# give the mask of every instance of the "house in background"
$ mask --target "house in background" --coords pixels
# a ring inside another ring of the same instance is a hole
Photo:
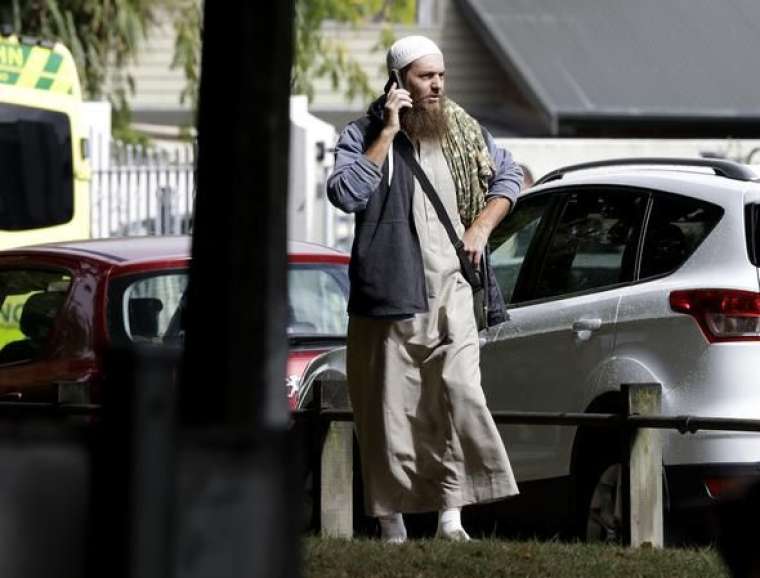
[[[124,70],[135,79],[135,92],[129,96],[133,127],[153,138],[166,140],[178,138],[190,127],[194,125],[193,112],[189,101],[180,102],[180,96],[186,85],[183,69],[171,67],[174,53],[175,32],[169,16],[158,14],[158,25],[140,47],[135,63]]]
[[[428,35],[440,45],[446,58],[448,94],[475,116],[497,136],[652,138],[756,137],[760,132],[760,79],[752,73],[760,46],[757,24],[760,20],[760,4],[743,0],[727,0],[717,3],[676,0],[663,3],[656,0],[587,2],[576,0],[427,0],[416,27],[393,27],[397,37],[416,33]],[[382,51],[374,51],[380,26],[356,28],[326,24],[325,31],[346,43],[350,52],[369,73],[378,94],[386,81]],[[347,102],[323,81],[312,104],[313,113],[339,126],[363,110],[364,102]]]
[[[396,38],[416,34],[428,36],[439,45],[445,56],[447,71],[447,94],[482,122],[496,136],[507,136],[541,134],[542,130],[529,101],[510,75],[504,73],[497,57],[484,43],[466,17],[459,2],[452,0],[417,0],[417,25],[391,25],[391,29]],[[366,73],[375,92],[380,95],[388,78],[385,66],[385,50],[379,47],[381,31],[389,25],[380,23],[356,27],[349,25],[329,22],[322,25],[325,35],[345,45],[348,54],[358,62]],[[328,79],[319,79],[315,87],[315,96],[310,106],[312,113],[339,128],[365,111],[368,103],[362,99],[347,100],[340,89],[336,91]]]
[[[391,25],[395,37],[422,33],[438,43],[446,58],[448,96],[460,103],[538,175],[562,164],[610,156],[719,154],[746,161],[760,148],[753,138],[760,135],[760,80],[754,73],[754,55],[760,53],[760,37],[755,30],[760,18],[760,3],[738,0],[713,3],[673,0],[662,4],[656,0],[587,2],[578,0],[417,0],[417,22],[413,25]],[[290,234],[345,247],[350,240],[341,231],[350,231],[350,222],[333,213],[324,200],[323,181],[329,171],[330,125],[338,130],[367,109],[367,98],[345,99],[343,86],[335,90],[328,79],[319,79],[307,111],[302,98],[292,108],[297,119],[290,135],[303,140],[291,146]],[[158,139],[176,138],[193,120],[189,104],[178,101],[185,82],[181,69],[171,69],[175,35],[167,22],[143,46],[137,65],[131,68],[137,87],[131,102],[135,127]],[[374,22],[357,27],[328,21],[323,24],[324,35],[344,45],[347,53],[366,71],[374,92],[379,95],[387,80],[384,49],[379,46],[382,31],[390,25]],[[318,137],[303,127],[316,126]]]
[[[410,34],[425,34],[437,42],[446,56],[449,95],[479,119],[495,136],[688,137],[749,137],[760,133],[760,79],[753,73],[755,56],[760,52],[760,37],[755,30],[760,18],[760,3],[736,0],[713,3],[674,0],[664,3],[655,0],[587,2],[576,0],[417,0],[417,23],[411,26],[391,25],[396,38]],[[170,23],[164,22],[143,46],[136,66],[130,68],[137,85],[132,101],[134,123],[149,133],[166,131],[168,127],[193,125],[189,105],[178,102],[184,83],[182,70],[170,68],[175,40]],[[387,24],[371,23],[358,27],[326,21],[323,33],[342,44],[368,75],[374,91],[379,95],[387,79],[379,36]],[[339,128],[366,110],[365,99],[348,100],[325,79],[318,80],[309,112]]]
[[[418,23],[412,26],[392,25],[391,29],[397,38],[411,34],[424,34],[436,41],[444,51],[449,76],[449,95],[487,125],[497,135],[540,134],[540,127],[531,120],[530,103],[507,75],[502,73],[498,60],[479,38],[458,4],[452,0],[417,0]],[[126,69],[135,78],[135,92],[130,98],[133,126],[155,138],[177,134],[177,127],[192,126],[193,118],[189,103],[179,103],[179,95],[186,84],[182,70],[171,66],[174,49],[174,32],[168,19],[164,19],[142,46],[135,64]],[[327,21],[322,27],[326,36],[344,45],[348,54],[359,63],[368,75],[373,88],[379,95],[387,79],[384,49],[379,48],[381,32],[390,25],[379,23],[369,23],[359,27]],[[328,79],[319,79],[315,86],[315,96],[309,106],[310,112],[324,121],[339,128],[362,113],[368,104],[364,99],[346,100],[342,88],[335,90]]]

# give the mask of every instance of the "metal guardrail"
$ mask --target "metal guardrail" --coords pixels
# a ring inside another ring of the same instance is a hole
[[[503,425],[508,424],[605,428],[618,431],[627,445],[622,457],[625,466],[623,470],[626,519],[630,520],[627,528],[632,545],[649,544],[660,547],[663,542],[662,498],[662,450],[660,438],[652,430],[675,430],[683,434],[706,430],[719,431],[760,432],[760,420],[693,416],[660,416],[661,386],[657,384],[622,385],[621,391],[627,409],[620,413],[589,413],[492,411],[494,422]],[[352,410],[322,407],[322,383],[316,382],[313,408],[295,411],[293,416],[295,421],[306,422],[307,428],[317,427],[321,443],[318,475],[321,529],[324,534],[348,537],[353,535],[353,416]],[[102,414],[102,406],[97,404],[0,401],[0,418],[95,416]]]
[[[683,433],[695,433],[701,430],[722,431],[760,432],[760,420],[733,418],[716,418],[685,415],[677,416],[663,416],[625,415],[609,413],[528,412],[508,411],[491,411],[495,423],[502,425],[514,424],[525,425],[551,425],[597,427],[612,427],[616,428],[627,427],[658,429],[673,429]],[[351,410],[323,409],[317,413],[321,420],[331,422],[353,422],[353,414]],[[303,409],[296,412],[305,415],[314,415],[314,409]]]
[[[693,416],[659,416],[661,404],[661,384],[634,384],[621,386],[621,393],[626,403],[626,409],[620,413],[588,413],[491,411],[495,423],[546,426],[551,425],[616,429],[627,442],[624,457],[624,511],[629,522],[626,530],[632,546],[644,545],[663,546],[662,444],[660,438],[653,430],[675,430],[683,434],[705,430],[718,431],[760,432],[760,420]],[[353,536],[353,426],[353,411],[346,409],[323,408],[321,402],[312,404],[312,408],[296,412],[294,419],[309,420],[321,427],[324,435],[317,480],[320,485],[320,526],[323,534],[344,537]],[[322,385],[317,381],[314,391],[314,400],[322,400]]]
[[[715,431],[760,432],[760,420],[733,418],[716,418],[685,415],[677,416],[653,416],[631,415],[627,416],[611,413],[526,412],[507,411],[491,411],[495,423],[502,425],[514,424],[525,425],[552,425],[612,428],[630,427],[656,429],[673,429],[683,434],[709,430]],[[0,401],[0,416],[9,413],[68,415],[97,415],[103,407],[98,404],[63,404],[43,402],[10,402]],[[349,410],[323,409],[317,412],[317,417],[323,422],[353,422],[353,412]],[[293,412],[297,416],[315,418],[315,409],[300,409]]]

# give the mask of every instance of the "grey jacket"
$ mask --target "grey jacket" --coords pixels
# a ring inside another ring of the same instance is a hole
[[[408,146],[408,139],[400,132],[393,144],[393,172],[390,184],[388,158],[380,168],[363,154],[375,140],[383,126],[382,115],[384,96],[370,106],[366,116],[348,124],[340,135],[337,145],[334,171],[327,182],[327,193],[331,202],[342,211],[355,214],[355,233],[349,269],[351,284],[348,313],[370,317],[405,318],[428,310],[422,256],[412,216],[412,200],[415,184],[413,175],[399,154],[399,147]],[[501,196],[515,201],[522,183],[522,172],[509,152],[496,146],[491,134],[483,130],[487,145],[494,161],[495,169],[486,199]]]

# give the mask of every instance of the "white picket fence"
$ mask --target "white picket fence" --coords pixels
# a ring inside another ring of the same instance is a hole
[[[149,148],[133,145],[125,145],[98,135],[90,135],[91,167],[90,195],[91,209],[91,238],[188,234],[192,232],[193,211],[196,186],[195,160],[196,154],[193,144],[187,143],[166,145],[161,148]],[[288,233],[289,239],[316,242],[349,252],[353,237],[353,217],[342,213],[330,205],[326,195],[325,182],[332,167],[323,167],[311,183],[296,179],[305,172],[302,165],[291,165],[289,201]]]
[[[170,149],[158,149],[100,141],[96,139],[92,144],[92,171],[90,187],[91,209],[91,237],[96,238],[174,234],[186,234],[191,232],[195,187],[195,152],[192,144],[175,145]]]

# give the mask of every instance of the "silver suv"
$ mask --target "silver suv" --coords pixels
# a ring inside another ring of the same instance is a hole
[[[627,159],[577,165],[550,173],[518,201],[513,212],[493,238],[492,262],[510,313],[509,321],[483,332],[481,360],[484,389],[492,410],[563,412],[616,412],[622,408],[621,383],[662,383],[663,415],[757,418],[760,411],[760,180],[750,168],[727,161],[695,159]],[[542,507],[581,521],[581,528],[591,539],[617,536],[620,522],[618,497],[620,448],[617,438],[602,430],[554,426],[502,426],[501,431],[523,490],[540,487],[543,497]],[[684,521],[694,535],[694,521],[707,522],[703,508],[740,482],[760,474],[760,436],[733,432],[701,432],[691,436],[665,430],[663,440],[667,506],[671,533]]]
[[[483,385],[491,410],[546,412],[619,412],[622,408],[621,383],[662,383],[663,415],[758,418],[760,406],[760,179],[748,166],[714,159],[628,159],[571,166],[548,174],[518,200],[514,210],[491,238],[492,263],[509,311],[508,321],[481,332],[481,364]],[[621,448],[618,435],[595,428],[518,425],[499,427],[522,491],[519,498],[501,503],[514,512],[559,520],[590,539],[619,537],[621,504],[619,499]],[[688,528],[690,537],[709,538],[712,533],[705,510],[716,498],[743,481],[760,475],[760,435],[731,432],[702,432],[686,435],[664,430],[666,530],[672,539],[680,528]],[[311,378],[328,369],[333,377],[342,371],[345,351],[337,350],[312,367]]]

